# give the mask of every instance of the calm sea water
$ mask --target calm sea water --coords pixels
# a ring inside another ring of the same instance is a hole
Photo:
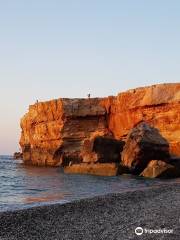
[[[58,168],[52,168],[24,166],[21,160],[15,160],[9,156],[0,156],[0,211],[12,210],[47,204],[69,202],[75,200],[99,195],[103,195],[107,193],[114,193],[132,190],[135,189],[140,189],[154,186],[167,184],[169,181],[153,179],[154,180],[148,180],[138,177],[133,177],[128,175],[112,177],[105,177],[85,175],[72,175],[74,174],[67,175],[63,173],[62,169]],[[180,182],[180,179],[169,180],[172,182]]]

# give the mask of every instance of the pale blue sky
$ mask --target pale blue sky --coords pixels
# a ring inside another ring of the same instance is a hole
[[[94,96],[100,96],[115,95],[119,92],[126,89],[163,82],[180,82],[180,1],[176,0],[96,0],[33,0],[29,1],[17,0],[0,0],[0,82],[1,86],[0,101],[0,154],[7,154],[18,150],[18,143],[20,131],[19,126],[19,119],[27,110],[29,104],[33,103],[36,99],[43,100],[61,97],[85,97],[89,92]]]

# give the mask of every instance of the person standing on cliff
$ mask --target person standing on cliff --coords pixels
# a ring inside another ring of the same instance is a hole
[[[87,96],[89,100],[89,107],[91,110],[91,104],[90,97],[91,99],[91,95],[90,92]]]
[[[39,101],[37,100],[36,99],[37,110],[38,112],[38,105]]]

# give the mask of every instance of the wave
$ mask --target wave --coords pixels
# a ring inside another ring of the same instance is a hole
[[[9,160],[13,159],[13,156],[11,155],[0,155],[0,159],[5,159]]]

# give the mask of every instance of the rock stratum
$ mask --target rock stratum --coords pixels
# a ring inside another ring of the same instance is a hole
[[[42,166],[63,166],[66,172],[93,173],[100,172],[100,165],[103,169],[103,175],[114,175],[129,170],[129,165],[125,163],[129,161],[124,160],[126,157],[124,152],[127,151],[128,138],[130,130],[142,122],[146,124],[151,128],[155,128],[159,131],[159,135],[168,143],[164,145],[165,152],[169,151],[170,155],[176,156],[180,156],[180,82],[173,84],[161,84],[139,88],[120,93],[116,96],[112,96],[104,98],[74,99],[62,98],[45,102],[39,102],[29,106],[29,111],[25,114],[21,120],[21,127],[22,131],[21,136],[20,143],[22,150],[24,163]],[[149,162],[150,158],[141,167],[143,170]],[[153,149],[158,151],[159,146],[157,142],[158,147],[153,145]],[[123,157],[121,162],[121,154]],[[159,160],[155,158],[151,160]]]

